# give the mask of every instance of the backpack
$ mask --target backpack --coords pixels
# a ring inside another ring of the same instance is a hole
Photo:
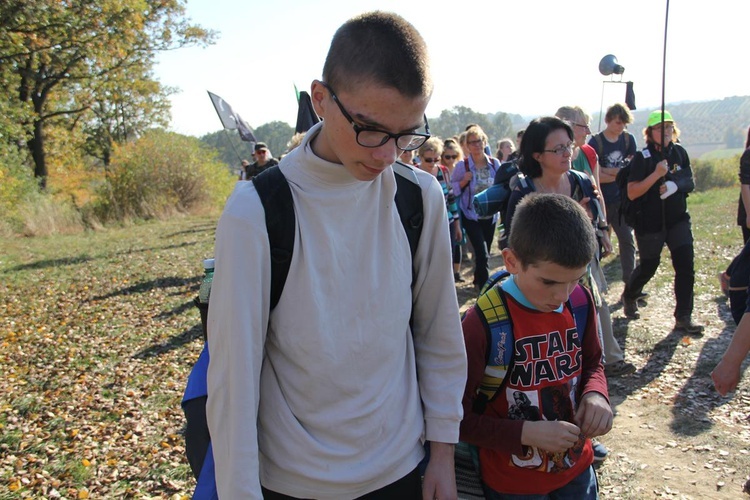
[[[512,191],[511,180],[519,171],[518,164],[514,161],[500,162],[495,175],[493,185],[481,192],[474,195],[472,202],[475,212],[480,216],[489,216],[499,212],[504,215],[507,209],[507,204]]]
[[[486,363],[484,374],[472,406],[472,412],[481,415],[485,412],[487,405],[498,397],[506,384],[507,376],[513,368],[514,344],[512,319],[508,313],[507,302],[500,284],[511,275],[507,270],[502,269],[491,276],[482,288],[475,306],[485,328],[488,349],[485,355]],[[459,498],[472,499],[485,499],[481,480],[478,447],[464,442],[460,442],[455,446],[454,459]],[[581,285],[577,285],[564,305],[572,313],[581,341],[588,325],[588,314],[593,305],[590,296]]]
[[[264,209],[271,254],[271,277],[270,310],[275,308],[282,294],[291,263],[294,245],[296,221],[291,191],[288,182],[277,165],[263,171],[252,179]],[[215,467],[206,418],[207,384],[207,372],[209,360],[208,342],[202,351],[190,374],[182,403],[187,422],[185,431],[186,445],[186,454],[197,483],[192,499],[218,499],[215,480]],[[412,167],[397,161],[393,166],[397,187],[395,203],[403,227],[407,237],[413,263],[422,230],[423,212],[422,191],[417,177]],[[412,265],[412,287],[417,274]],[[206,319],[202,314],[202,322]]]
[[[581,190],[582,198],[588,197],[590,201],[589,207],[591,211],[595,223],[601,219],[603,212],[599,200],[594,191],[594,184],[588,174],[571,169],[568,172],[574,182],[573,191],[577,188]],[[535,191],[535,187],[528,177],[521,173],[517,174],[519,188],[525,196],[528,193]]]

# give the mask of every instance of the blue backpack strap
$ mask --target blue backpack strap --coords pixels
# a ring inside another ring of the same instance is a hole
[[[485,286],[485,290],[478,298],[476,304],[480,318],[485,326],[485,331],[487,335],[487,343],[486,364],[483,378],[479,386],[473,405],[473,411],[478,414],[483,414],[487,404],[496,398],[504,384],[506,377],[512,366],[513,356],[513,340],[512,322],[507,310],[504,294],[501,288],[502,281],[508,277],[509,273],[503,269],[493,275]]]
[[[209,443],[206,455],[192,498],[194,500],[218,500],[218,495],[215,476],[215,464],[212,451],[212,444]]]
[[[592,181],[588,174],[570,169],[568,175],[572,175],[578,186],[581,190],[584,197],[590,198],[589,206],[593,215],[594,221],[597,221],[602,213],[603,213],[599,201],[594,192],[594,189]]]
[[[568,300],[567,304],[572,312],[579,335],[582,340],[587,328],[589,311],[592,306],[590,300],[590,296],[580,284],[575,287]]]

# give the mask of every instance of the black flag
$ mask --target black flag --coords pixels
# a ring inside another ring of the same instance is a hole
[[[240,136],[243,141],[252,142],[257,142],[250,126],[241,118],[239,114],[234,112],[230,105],[218,95],[208,92],[210,98],[224,128],[231,130],[238,130]]]
[[[314,125],[320,121],[320,120],[313,107],[310,96],[305,90],[298,93],[298,112],[295,133],[302,133],[306,132]]]

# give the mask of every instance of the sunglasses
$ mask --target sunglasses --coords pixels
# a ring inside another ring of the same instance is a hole
[[[446,159],[450,160],[457,159],[458,157],[457,153],[456,155],[443,155],[443,158]]]
[[[437,158],[422,158],[422,161],[428,163],[434,163],[439,161],[439,159]]]

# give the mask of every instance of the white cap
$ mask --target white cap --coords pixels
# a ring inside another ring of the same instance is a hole
[[[666,188],[665,192],[661,194],[660,198],[663,200],[667,198],[673,194],[677,191],[677,186],[675,182],[671,181],[666,181],[665,184]]]
[[[210,259],[206,259],[203,261],[203,265],[204,269],[214,269],[215,265],[215,259],[211,258]]]

